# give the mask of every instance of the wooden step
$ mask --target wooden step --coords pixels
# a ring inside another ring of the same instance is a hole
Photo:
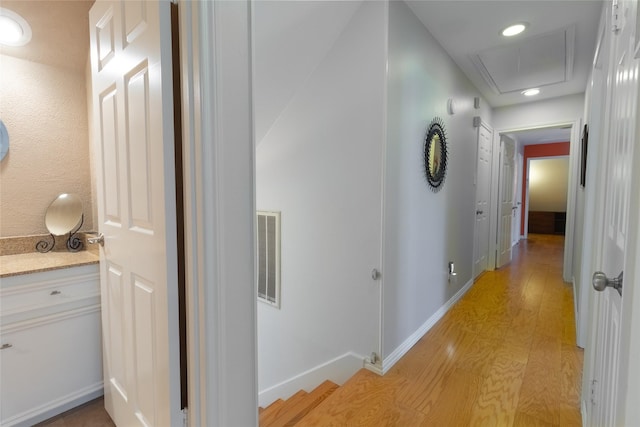
[[[280,419],[288,413],[289,408],[293,405],[295,405],[308,394],[304,390],[300,390],[288,399],[281,405],[275,410],[271,412],[266,416],[260,418],[260,427],[271,427],[276,421]]]
[[[265,422],[267,422],[275,416],[275,415],[285,403],[285,401],[281,399],[278,399],[268,406],[261,411],[259,409],[259,425],[262,426],[266,425]]]
[[[311,411],[319,405],[339,387],[331,381],[325,381],[309,393],[302,390],[298,392],[285,401],[277,401],[264,410],[260,413],[260,427],[278,427],[293,426],[299,422]],[[276,406],[272,409],[275,404]]]
[[[320,404],[299,421],[298,426],[319,427],[330,425],[348,425],[342,422],[345,416],[349,415],[354,404],[357,406],[360,402],[358,400],[366,399],[367,393],[371,391],[375,394],[383,390],[375,386],[380,380],[380,376],[370,371],[363,368],[332,393],[325,398]],[[362,424],[363,425],[377,425],[376,423]]]
[[[291,407],[291,408],[288,412],[294,415],[291,417],[283,417],[282,423],[278,419],[273,425],[273,427],[289,427],[294,426],[299,422],[310,412],[319,405],[336,390],[340,386],[330,381],[325,381],[311,392],[301,401],[296,405]],[[287,418],[288,418],[288,421],[284,422]]]

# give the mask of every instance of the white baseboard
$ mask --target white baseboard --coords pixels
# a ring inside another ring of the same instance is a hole
[[[581,335],[581,327],[580,316],[578,308],[578,301],[576,289],[577,285],[576,281],[575,276],[572,276],[571,285],[572,285],[574,308],[574,315],[576,331],[576,342],[575,344],[579,347],[584,349],[585,343],[582,343],[580,339]]]
[[[298,375],[280,383],[259,392],[259,406],[265,407],[272,403],[278,399],[286,399],[300,390],[310,391],[326,380],[330,380],[337,384],[341,385],[363,367],[364,357],[350,352],[308,370]]]
[[[473,284],[473,279],[471,279],[452,297],[442,306],[422,325],[389,355],[383,360],[381,372],[383,375],[391,369],[415,344],[427,332],[443,317],[446,313],[470,288]],[[371,369],[372,371],[380,373],[379,371]]]
[[[439,309],[416,331],[401,344],[393,353],[383,360],[381,365],[366,363],[367,358],[350,352],[308,370],[294,377],[259,392],[259,406],[265,407],[279,399],[286,399],[300,390],[310,391],[327,379],[341,385],[363,367],[380,375],[384,374],[434,325],[472,286],[474,280],[469,280],[464,286]]]
[[[98,382],[72,393],[11,417],[2,421],[2,427],[27,427],[48,419],[89,401],[97,398],[103,395],[103,381]]]

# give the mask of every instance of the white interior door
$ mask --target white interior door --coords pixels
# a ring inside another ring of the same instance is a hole
[[[488,220],[490,211],[489,201],[490,197],[491,168],[492,150],[492,131],[483,123],[478,129],[477,173],[476,178],[476,199],[474,249],[474,268],[473,273],[475,278],[488,268],[489,244],[489,239],[490,229]]]
[[[515,159],[515,142],[507,137],[501,136],[500,154],[499,195],[499,213],[498,236],[498,253],[496,265],[497,269],[511,261],[512,253],[511,236],[514,201]]]
[[[603,234],[601,243],[601,270],[610,278],[614,278],[625,269],[630,212],[629,208],[632,183],[633,153],[636,137],[638,94],[638,77],[640,70],[639,59],[634,59],[636,2],[620,1],[618,6],[619,30],[612,38],[612,60],[610,69],[611,85],[611,101],[608,116],[608,130],[603,142],[607,154],[604,178],[599,190],[604,192],[604,202]],[[619,378],[627,377],[626,366],[620,364],[620,336],[622,325],[630,322],[631,314],[622,312],[624,291],[621,296],[616,289],[609,287],[597,295],[595,356],[592,403],[592,418],[589,425],[600,426],[623,425],[618,417],[619,399]]]
[[[94,130],[97,158],[97,192],[99,231],[104,234],[104,246],[100,252],[104,365],[105,408],[118,426],[181,426],[180,409],[179,339],[177,291],[177,253],[171,57],[171,36],[170,3],[166,1],[99,1],[90,10],[91,62]]]
[[[523,168],[523,157],[522,153],[518,152],[515,157],[514,185],[513,194],[512,220],[511,243],[512,246],[516,245],[520,239],[520,207]]]

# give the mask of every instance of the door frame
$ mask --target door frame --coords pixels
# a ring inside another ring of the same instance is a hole
[[[258,394],[257,377],[256,324],[257,297],[255,267],[255,198],[251,42],[251,0],[238,0],[233,2],[179,2],[179,19],[183,154],[185,235],[185,279],[187,303],[187,357],[189,385],[188,426],[258,425]]]
[[[494,131],[493,148],[493,164],[499,161],[499,153],[495,153],[500,149],[500,136],[504,134],[535,129],[554,128],[566,126],[571,126],[569,165],[569,191],[567,197],[567,220],[565,238],[563,268],[563,280],[568,283],[573,283],[573,253],[575,226],[575,212],[577,192],[577,182],[579,166],[580,140],[580,131],[581,119],[572,121],[556,122],[522,127],[499,129]],[[492,247],[490,253],[491,258],[489,262],[495,269],[497,253],[497,230],[499,215],[499,201],[491,204],[491,229],[490,238]],[[497,174],[492,174],[492,200],[497,201],[499,183]]]

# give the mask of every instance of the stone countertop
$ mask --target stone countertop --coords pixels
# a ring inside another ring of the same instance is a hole
[[[32,252],[13,255],[6,255],[0,256],[0,278],[18,275],[45,271],[99,263],[99,253],[85,250],[77,252],[63,252],[54,251],[46,253]]]

